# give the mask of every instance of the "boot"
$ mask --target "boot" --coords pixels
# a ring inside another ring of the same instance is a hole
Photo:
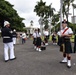
[[[67,63],[67,57],[63,57],[65,58],[59,63]]]
[[[48,44],[49,43],[45,43],[46,47]]]
[[[37,46],[36,51],[38,51],[39,50]]]
[[[71,68],[71,60],[68,60],[67,63],[67,67],[70,68]]]
[[[34,49],[36,49],[36,46],[34,46]]]
[[[39,47],[39,52],[41,52],[41,49]]]

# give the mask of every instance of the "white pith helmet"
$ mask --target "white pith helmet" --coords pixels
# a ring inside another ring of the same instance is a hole
[[[11,24],[7,21],[4,21],[4,28],[5,26]]]

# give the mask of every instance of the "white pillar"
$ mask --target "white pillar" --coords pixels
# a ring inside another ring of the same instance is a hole
[[[42,31],[43,27],[43,21],[42,16],[39,20],[40,28],[41,34],[43,34],[43,29]]]
[[[62,12],[63,0],[60,0],[60,29],[62,29]]]

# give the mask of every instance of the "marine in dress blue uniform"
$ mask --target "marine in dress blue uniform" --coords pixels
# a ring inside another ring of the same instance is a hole
[[[17,34],[15,29],[14,29],[12,34],[13,38],[13,43],[15,46],[16,42]]]
[[[72,53],[72,48],[70,40],[71,35],[72,37],[73,32],[71,28],[67,27],[68,23],[68,22],[64,20],[62,23],[62,31],[61,29],[59,35],[62,39],[62,41],[60,45],[60,49],[64,51],[62,51],[63,53],[63,55],[64,59],[59,63],[67,63],[67,67],[70,68],[71,66],[71,57],[70,53]]]
[[[6,63],[10,58],[10,60],[14,60],[16,58],[14,54],[14,48],[12,38],[12,30],[8,27],[10,27],[10,23],[7,21],[5,21],[4,24],[4,28],[2,28],[1,33],[3,39],[4,47],[4,59]],[[8,51],[10,48],[10,55],[9,57]]]

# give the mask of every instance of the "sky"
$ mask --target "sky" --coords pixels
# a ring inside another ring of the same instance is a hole
[[[38,1],[41,1],[39,0],[5,0],[8,1],[12,4],[14,5],[14,9],[17,10],[17,14],[18,13],[20,17],[25,18],[25,20],[23,22],[26,24],[24,25],[28,27],[29,25],[30,27],[30,21],[33,20],[34,24],[33,22],[34,27],[40,27],[39,23],[38,22],[39,18],[34,11],[34,8]],[[60,7],[60,0],[42,0],[47,3],[46,4],[46,5],[50,5],[52,2],[52,7],[53,7],[57,10],[55,11],[59,11]],[[72,8],[69,9],[71,9],[70,12],[72,12]],[[71,22],[71,18],[70,16],[70,20]],[[76,1],[75,0],[75,2],[76,2]]]

